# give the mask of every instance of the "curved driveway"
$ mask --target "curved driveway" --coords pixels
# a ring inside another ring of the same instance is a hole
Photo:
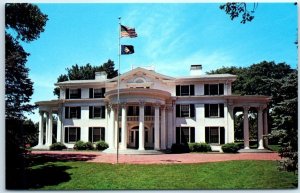
[[[239,153],[235,154],[215,153],[187,153],[183,154],[169,154],[147,155],[127,155],[119,154],[119,163],[134,164],[172,164],[177,163],[181,164],[186,163],[200,163],[215,162],[235,160],[278,160],[282,159],[278,155],[278,153]],[[59,160],[64,160],[83,161],[99,163],[117,163],[117,158],[116,154],[111,154],[99,152],[91,152],[69,151],[32,151],[32,155],[43,155],[58,159]]]

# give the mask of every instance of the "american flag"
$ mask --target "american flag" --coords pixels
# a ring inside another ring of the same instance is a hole
[[[137,37],[137,33],[135,32],[135,28],[131,28],[126,26],[121,25],[121,37],[128,37],[133,38]]]

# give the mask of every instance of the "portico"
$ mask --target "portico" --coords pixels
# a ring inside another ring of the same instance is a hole
[[[138,150],[153,149],[158,150],[166,148],[165,142],[166,134],[166,118],[165,107],[171,98],[171,94],[167,92],[159,90],[135,88],[136,89],[120,89],[120,105],[116,104],[116,97],[117,91],[115,90],[106,93],[109,102],[108,106],[109,120],[110,142],[110,149],[115,149],[117,146],[117,111],[119,107],[119,115],[120,137],[119,146],[121,150],[125,150],[128,148],[137,148]]]

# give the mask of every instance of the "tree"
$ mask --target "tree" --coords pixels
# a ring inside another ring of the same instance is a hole
[[[114,63],[113,61],[109,59],[107,62],[100,66],[91,66],[89,63],[84,66],[78,66],[78,64],[72,65],[71,68],[66,68],[67,74],[62,74],[58,77],[57,82],[59,82],[71,80],[85,80],[94,79],[95,77],[95,72],[105,71],[107,74],[107,78],[113,78],[117,76],[119,71],[115,70]],[[60,88],[56,87],[53,92],[54,94],[55,95],[59,97],[59,89]]]
[[[36,5],[21,3],[14,4],[12,3],[5,4],[5,65],[5,85],[6,91],[5,95],[6,107],[6,119],[24,119],[23,112],[32,112],[35,106],[29,104],[33,91],[33,83],[28,76],[29,69],[25,65],[29,54],[22,47],[19,42],[20,40],[28,43],[39,38],[41,32],[43,32],[47,19],[48,21],[47,15],[44,15]],[[13,32],[17,33],[16,37],[13,37]]]
[[[24,3],[9,3],[5,5],[5,84],[6,120],[5,124],[6,128],[6,189],[15,189],[20,187],[20,184],[15,183],[17,178],[18,180],[23,173],[25,160],[23,156],[25,144],[34,144],[38,133],[37,129],[31,121],[24,121],[24,112],[31,112],[36,106],[29,104],[33,91],[33,84],[28,75],[29,70],[25,65],[29,54],[23,48],[20,43],[20,41],[27,43],[37,39],[44,30],[45,25],[48,19],[46,15],[41,12],[39,8],[35,5]]]
[[[254,19],[254,15],[256,8],[257,10],[258,3],[253,3],[253,7],[251,11],[248,10],[249,7],[248,7],[247,3],[242,2],[240,3],[230,3],[222,4],[220,7],[220,9],[225,11],[226,14],[230,15],[231,20],[232,20],[239,17],[241,15],[242,15],[242,19],[240,23],[245,24],[246,22],[250,22]]]

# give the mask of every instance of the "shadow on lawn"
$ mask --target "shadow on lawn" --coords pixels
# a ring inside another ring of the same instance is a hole
[[[11,190],[20,190],[37,189],[52,185],[57,185],[63,182],[68,182],[71,178],[67,172],[67,170],[73,168],[69,166],[57,165],[51,162],[57,162],[80,161],[87,161],[93,159],[97,156],[95,155],[66,154],[49,154],[46,153],[42,154],[34,154],[18,156],[18,159],[10,160],[6,160],[6,189]]]

